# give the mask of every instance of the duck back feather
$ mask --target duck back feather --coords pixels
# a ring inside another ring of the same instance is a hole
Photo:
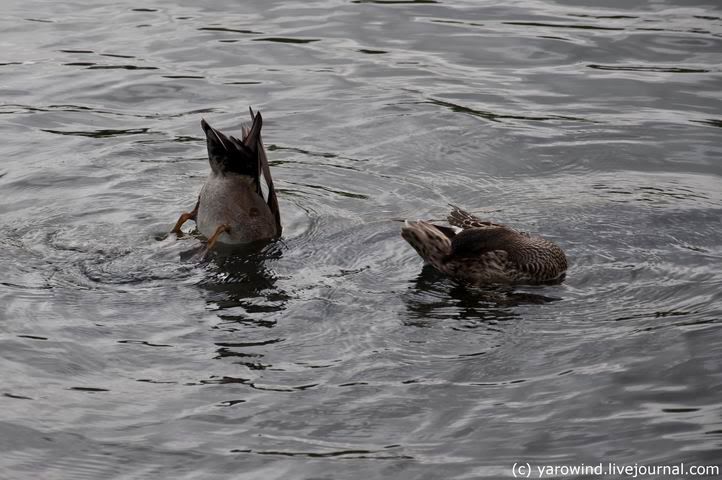
[[[443,273],[463,282],[475,284],[504,283],[555,283],[563,280],[567,267],[566,257],[562,249],[555,244],[543,238],[518,231],[507,226],[482,220],[457,207],[453,207],[448,217],[449,224],[462,229],[458,232],[452,228],[421,221],[407,222],[402,229],[402,236],[419,254],[428,263]]]

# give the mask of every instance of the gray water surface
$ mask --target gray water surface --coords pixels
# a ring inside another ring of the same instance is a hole
[[[544,465],[615,463],[713,465],[722,455],[722,9],[717,1],[668,0],[596,2],[579,0],[465,1],[173,1],[24,2],[9,0],[0,19],[0,111],[3,127],[0,172],[0,477],[63,479],[462,479],[511,477],[514,462]],[[181,212],[192,208],[208,168],[200,117],[224,131],[237,132],[250,104],[264,113],[264,134],[286,230],[281,241],[199,263],[191,259],[202,243],[192,235],[180,239],[166,235]],[[400,236],[398,218],[443,218],[450,202],[492,219],[547,236],[565,248],[571,263],[565,284],[556,286],[469,290],[430,271]]]

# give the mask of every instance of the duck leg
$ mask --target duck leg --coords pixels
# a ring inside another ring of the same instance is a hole
[[[204,256],[213,248],[221,234],[226,233],[230,233],[230,226],[227,224],[220,224],[217,228],[213,234],[208,240],[208,244],[204,253]]]
[[[186,212],[182,213],[171,232],[176,234],[178,236],[182,235],[181,227],[186,221],[191,220],[196,221],[196,217],[198,212],[199,202],[198,200],[194,208],[191,212]]]

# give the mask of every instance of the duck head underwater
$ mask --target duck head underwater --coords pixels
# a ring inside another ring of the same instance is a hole
[[[207,252],[217,244],[237,245],[275,238],[281,235],[282,228],[278,203],[263,143],[261,139],[262,115],[250,109],[252,123],[242,125],[242,140],[232,136],[228,136],[210,126],[204,119],[200,122],[206,136],[208,154],[211,171],[202,188],[194,209],[181,215],[172,231],[178,235],[182,234],[181,227],[187,220],[194,220],[200,233],[208,239]]]
[[[402,236],[426,262],[441,272],[456,280],[473,285],[498,284],[538,284],[559,283],[564,280],[567,264],[566,256],[560,247],[546,239],[513,229],[507,226],[482,220],[460,208],[452,206],[452,211],[447,217],[450,227],[419,220],[411,222],[407,221],[401,231]]]

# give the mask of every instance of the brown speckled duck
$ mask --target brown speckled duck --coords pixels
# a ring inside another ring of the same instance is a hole
[[[195,220],[199,231],[208,239],[208,251],[217,243],[230,244],[241,244],[280,236],[282,229],[278,204],[264,147],[261,138],[262,118],[260,112],[255,114],[251,111],[252,124],[242,126],[242,140],[226,135],[210,126],[204,119],[200,122],[206,136],[208,154],[211,171],[201,190],[197,203],[193,211],[182,214],[172,231],[180,235],[182,225],[188,220]]]
[[[494,284],[535,284],[558,283],[564,280],[567,264],[566,256],[559,246],[543,238],[518,231],[507,226],[482,220],[459,208],[453,206],[447,218],[450,226],[442,226],[420,220],[411,222],[407,221],[401,231],[402,236],[425,261],[441,272],[461,282],[477,285]]]

